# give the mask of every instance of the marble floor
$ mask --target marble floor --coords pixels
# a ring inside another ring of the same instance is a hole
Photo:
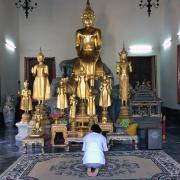
[[[0,174],[5,170],[19,157],[20,157],[23,152],[22,153],[22,149],[20,149],[16,146],[15,139],[15,135],[17,134],[17,130],[14,126],[14,128],[5,128],[4,126],[0,126]],[[174,127],[172,128],[168,128],[167,130],[166,141],[167,142],[163,143],[163,150],[168,154],[173,157],[176,161],[180,163],[180,137],[180,127]],[[132,147],[127,145],[123,145],[115,144],[111,149],[112,151],[121,150],[130,150],[133,148]],[[45,152],[62,152],[65,150],[62,148],[56,148],[52,149],[50,146],[46,145],[45,150]],[[81,147],[75,146],[75,147],[70,150],[72,151],[80,151],[81,149]]]

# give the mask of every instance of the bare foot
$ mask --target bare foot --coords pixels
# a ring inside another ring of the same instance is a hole
[[[87,168],[87,174],[89,177],[93,177],[92,176],[91,168]]]
[[[96,168],[94,172],[92,174],[93,177],[97,176],[99,172],[99,168]]]

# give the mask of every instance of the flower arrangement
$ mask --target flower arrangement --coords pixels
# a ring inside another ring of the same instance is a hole
[[[65,119],[64,118],[64,114],[60,113],[56,113],[58,114],[49,114],[49,118],[52,118],[53,119],[53,123],[57,124],[62,123],[64,123]]]
[[[121,127],[126,128],[128,128],[130,124],[130,120],[128,119],[123,119],[120,123]]]
[[[131,123],[129,119],[123,119],[120,123],[121,127],[125,129],[127,134],[131,136],[133,136],[137,134],[137,124],[133,122],[132,121]]]

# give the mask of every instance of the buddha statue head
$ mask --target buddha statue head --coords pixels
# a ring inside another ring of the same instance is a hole
[[[28,81],[26,79],[24,82],[24,88],[27,89],[29,85]]]
[[[125,62],[127,59],[128,54],[126,50],[125,49],[124,44],[123,46],[123,50],[119,53],[120,59],[120,61]]]
[[[93,89],[91,87],[89,90],[89,96],[92,96],[93,94]]]
[[[41,48],[40,47],[40,51],[37,56],[37,60],[39,63],[44,61],[44,57],[45,58],[43,53],[42,52]]]
[[[64,83],[62,79],[61,79],[59,83],[60,88],[61,87],[64,87]]]
[[[85,69],[83,65],[81,65],[80,68],[80,74],[84,74],[85,73]]]
[[[83,12],[82,16],[81,17],[83,24],[85,27],[89,27],[93,26],[93,24],[95,17],[94,12],[91,7],[90,4],[89,0],[87,0],[86,7],[84,11]]]

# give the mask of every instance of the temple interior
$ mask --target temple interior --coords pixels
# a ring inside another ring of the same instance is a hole
[[[81,162],[83,138],[90,133],[93,124],[98,124],[107,142],[108,149],[107,158],[107,164],[99,173],[97,179],[125,179],[180,179],[180,87],[180,0],[75,0],[0,0],[0,145],[0,180],[33,179],[43,180],[54,179],[86,179],[86,175],[82,173],[84,169]],[[147,160],[153,161],[142,169]],[[124,162],[120,156],[127,158]],[[112,158],[117,158],[118,163]],[[143,158],[142,162],[137,158]]]

